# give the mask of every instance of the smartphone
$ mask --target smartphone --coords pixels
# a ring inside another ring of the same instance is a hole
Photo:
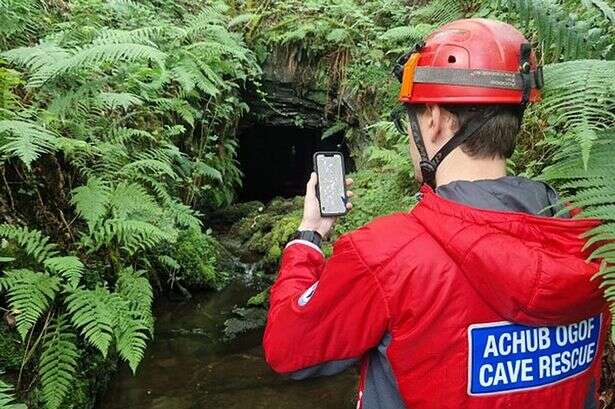
[[[338,152],[316,152],[313,157],[314,163],[314,169],[318,177],[316,192],[320,205],[320,213],[322,217],[338,216],[346,214],[347,210],[346,206],[347,200],[345,181],[345,176],[344,159],[342,153]]]

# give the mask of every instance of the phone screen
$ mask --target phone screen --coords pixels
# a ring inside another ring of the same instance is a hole
[[[318,191],[321,215],[341,215],[346,213],[346,196],[344,182],[344,175],[343,158],[341,153],[335,152],[329,153],[315,153],[315,162],[318,178]]]

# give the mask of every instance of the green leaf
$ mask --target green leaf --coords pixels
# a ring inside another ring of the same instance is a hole
[[[76,371],[78,367],[79,351],[76,344],[77,339],[66,319],[61,315],[48,329],[42,348],[42,353],[39,362],[39,374],[43,399],[45,402],[45,409],[59,409],[61,406],[68,392],[73,388],[74,384]]]
[[[106,357],[113,338],[113,331],[118,319],[115,306],[118,301],[117,296],[109,293],[107,289],[99,287],[93,290],[87,290],[78,288],[68,295],[65,301],[73,325],[81,330],[81,333],[89,343],[95,347]]]
[[[96,225],[101,221],[102,217],[106,214],[110,199],[110,190],[106,183],[99,179],[94,177],[89,179],[86,185],[75,188],[72,192],[73,196],[71,200],[71,204],[75,205],[77,213],[86,220],[90,231],[93,231]]]
[[[0,278],[0,289],[6,291],[9,304],[11,311],[16,317],[16,324],[18,332],[24,341],[29,331],[49,308],[60,288],[58,278],[26,269],[19,269],[6,271],[5,276]]]
[[[70,288],[75,289],[79,284],[82,274],[84,270],[84,266],[80,259],[74,256],[66,256],[62,257],[52,257],[45,260],[44,264],[47,269],[53,273],[61,275],[66,281]]]
[[[55,150],[56,135],[40,126],[34,123],[16,120],[0,120],[0,152],[10,157],[13,156],[17,157],[30,169],[31,164],[43,154],[51,152]],[[2,137],[3,134],[13,135]]]

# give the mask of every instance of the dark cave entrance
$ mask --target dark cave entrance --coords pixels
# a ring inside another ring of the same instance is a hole
[[[305,185],[313,168],[312,156],[314,152],[322,150],[335,150],[343,152],[347,172],[353,171],[354,167],[342,132],[321,140],[323,129],[315,129],[286,126],[269,126],[256,124],[243,130],[239,136],[239,157],[240,167],[243,173],[243,186],[239,193],[239,201],[259,200],[266,202],[277,196],[290,197],[305,194]]]

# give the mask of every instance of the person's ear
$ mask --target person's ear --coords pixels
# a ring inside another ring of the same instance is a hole
[[[443,117],[443,113],[441,108],[436,104],[427,104],[425,113],[426,117],[425,125],[429,129],[430,141],[435,144],[440,138],[441,136],[445,118]]]

